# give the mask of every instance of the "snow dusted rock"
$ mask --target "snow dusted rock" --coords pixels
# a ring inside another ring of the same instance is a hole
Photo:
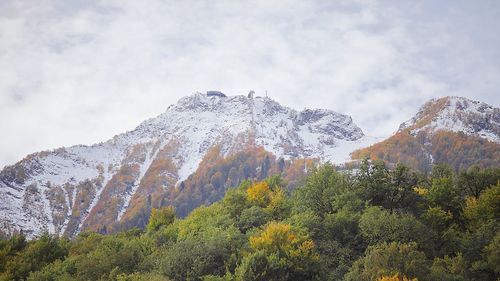
[[[461,97],[442,97],[444,98],[434,99],[425,104],[414,117],[400,125],[399,132],[406,130],[410,130],[412,135],[416,135],[418,132],[423,130],[430,133],[442,130],[457,132],[462,132],[468,135],[473,135],[481,137],[500,144],[500,109],[479,101],[475,101]]]
[[[209,96],[200,92],[181,99],[157,117],[144,121],[134,130],[118,135],[106,142],[90,146],[76,146],[31,154],[14,165],[5,167],[0,173],[0,224],[5,232],[21,230],[32,238],[45,229],[53,233],[74,235],[85,229],[93,229],[122,220],[133,207],[133,198],[140,196],[147,198],[152,176],[155,177],[156,188],[170,189],[194,172],[203,158],[212,147],[219,145],[225,157],[243,149],[243,143],[251,143],[285,159],[299,158],[317,158],[335,163],[342,163],[350,160],[350,152],[373,143],[378,139],[364,136],[363,131],[352,122],[351,117],[328,110],[311,110],[297,111],[286,107],[267,97],[225,96]]]
[[[444,97],[431,100],[422,106],[414,117],[400,125],[399,129],[395,134],[384,140],[369,147],[357,150],[351,154],[354,159],[363,159],[367,157],[373,159],[380,159],[393,164],[402,163],[411,168],[426,172],[430,172],[434,163],[444,163],[457,171],[473,166],[488,167],[498,167],[500,163],[500,109],[481,102],[475,101],[460,97]]]

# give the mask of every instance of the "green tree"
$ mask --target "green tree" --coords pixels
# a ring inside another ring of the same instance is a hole
[[[257,206],[253,206],[251,207],[243,210],[237,224],[240,230],[244,232],[248,231],[250,229],[255,227],[259,227],[265,224],[266,224],[270,217],[268,213],[261,208]]]
[[[460,188],[465,196],[479,197],[482,191],[489,187],[497,184],[500,179],[500,168],[492,168],[482,169],[478,166],[471,166],[467,171],[463,171],[458,175],[457,184]]]
[[[171,206],[167,206],[169,207],[164,207],[159,209],[155,208],[152,209],[149,221],[147,228],[148,231],[154,231],[159,229],[160,227],[169,225],[170,224],[174,221],[176,216],[175,207]]]
[[[303,211],[308,209],[313,211],[314,213],[322,218],[327,214],[335,211],[334,201],[334,197],[348,190],[348,182],[345,176],[337,172],[331,164],[327,163],[316,169],[313,169],[311,173],[307,178],[304,186],[296,190],[294,194],[296,210]]]
[[[373,205],[383,206],[388,197],[389,188],[390,182],[390,172],[383,161],[375,161],[371,164],[368,160],[364,160],[361,165],[359,171],[357,175],[357,181],[359,186],[361,190],[365,201],[369,201]]]
[[[120,236],[106,236],[97,244],[93,250],[84,255],[76,256],[74,260],[75,266],[75,274],[77,279],[84,280],[97,280],[106,276],[116,276],[122,273],[131,273],[137,270],[139,263],[143,260],[144,255],[136,237],[129,237],[126,233],[120,233]]]
[[[195,236],[190,236],[179,241],[170,247],[162,251],[159,267],[159,271],[173,280],[201,280],[202,277],[207,275],[224,276],[226,272],[226,266],[230,267],[234,262],[234,250],[241,247],[242,238],[236,228],[231,228],[224,231],[220,229],[212,228]]]
[[[391,213],[377,206],[374,206],[366,209],[360,219],[359,225],[363,236],[370,244],[375,244],[381,242],[400,242],[405,243],[413,241],[424,241],[428,239],[427,237],[428,229],[419,221],[413,216],[409,214],[401,214]]]
[[[383,243],[368,247],[364,256],[357,260],[353,265],[350,271],[346,276],[344,280],[351,281],[370,281],[385,276],[390,276],[397,274],[411,278],[418,278],[418,280],[428,280],[429,270],[429,263],[424,253],[417,250],[417,246],[415,242],[405,243],[392,242],[391,244]]]
[[[17,247],[20,251],[16,253],[16,255],[9,259],[5,265],[4,272],[0,276],[0,280],[6,280],[10,279],[15,280],[23,280],[27,278],[30,272],[36,271],[41,269],[45,266],[58,259],[62,259],[66,257],[68,253],[68,241],[64,239],[59,239],[58,237],[45,232],[37,240],[27,243],[25,247],[21,247],[24,242],[22,242],[23,238],[19,238],[20,240],[14,242],[13,246]]]
[[[497,232],[496,236],[494,238],[491,243],[486,246],[484,250],[485,252],[486,259],[489,266],[497,275],[500,274],[500,232]]]
[[[468,266],[464,258],[460,252],[459,254],[454,257],[445,256],[444,258],[437,258],[435,259],[431,268],[431,280],[450,281],[463,281],[468,280],[466,275],[466,271]]]
[[[459,191],[453,183],[453,179],[450,177],[445,177],[441,178],[434,178],[432,181],[432,185],[428,192],[425,196],[429,203],[433,207],[440,207],[445,211],[449,211],[453,216],[456,219],[460,218],[460,215],[464,202],[463,198],[461,196]]]

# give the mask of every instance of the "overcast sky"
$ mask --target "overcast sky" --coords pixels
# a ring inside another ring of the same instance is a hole
[[[431,98],[448,95],[464,96],[499,106],[500,70],[500,0],[426,1],[286,1],[282,0],[244,1],[102,1],[82,0],[38,1],[1,0],[0,8],[0,166],[14,163],[31,152],[78,144],[90,144],[106,140],[117,134],[132,129],[145,119],[156,116],[181,97],[199,91],[218,89],[230,95],[245,94],[252,89],[259,95],[267,95],[283,104],[299,110],[306,108],[326,108],[350,115],[367,135],[386,136],[396,130],[399,124],[412,116],[421,104]]]

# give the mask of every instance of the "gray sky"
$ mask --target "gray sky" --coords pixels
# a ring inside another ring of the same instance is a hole
[[[132,129],[144,119],[158,115],[182,96],[209,89],[219,89],[229,94],[245,94],[252,88],[261,96],[267,90],[270,97],[292,108],[327,108],[350,115],[366,134],[378,136],[390,135],[400,123],[411,117],[422,103],[431,98],[448,95],[464,96],[499,106],[500,70],[500,1],[447,1],[287,1],[283,0],[243,1],[100,1],[82,0],[38,1],[2,0],[0,7],[0,166],[12,164],[31,152],[78,144],[90,144],[106,140],[119,133]]]

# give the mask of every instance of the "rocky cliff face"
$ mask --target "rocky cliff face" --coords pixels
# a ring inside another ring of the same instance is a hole
[[[339,163],[349,160],[351,151],[372,144],[376,139],[364,136],[362,130],[354,124],[349,116],[322,109],[298,111],[286,107],[266,97],[251,98],[243,96],[219,97],[199,93],[180,99],[177,104],[172,105],[162,114],[140,124],[135,130],[118,135],[106,142],[90,146],[76,146],[31,154],[14,165],[5,167],[0,173],[0,224],[5,232],[22,230],[29,236],[35,236],[45,229],[53,233],[74,235],[85,229],[99,230],[103,226],[114,224],[130,217],[136,210],[134,202],[151,201],[151,194],[159,194],[174,188],[196,171],[203,158],[216,146],[221,156],[228,157],[251,147],[260,147],[277,158],[289,160],[299,158],[312,158]]]

